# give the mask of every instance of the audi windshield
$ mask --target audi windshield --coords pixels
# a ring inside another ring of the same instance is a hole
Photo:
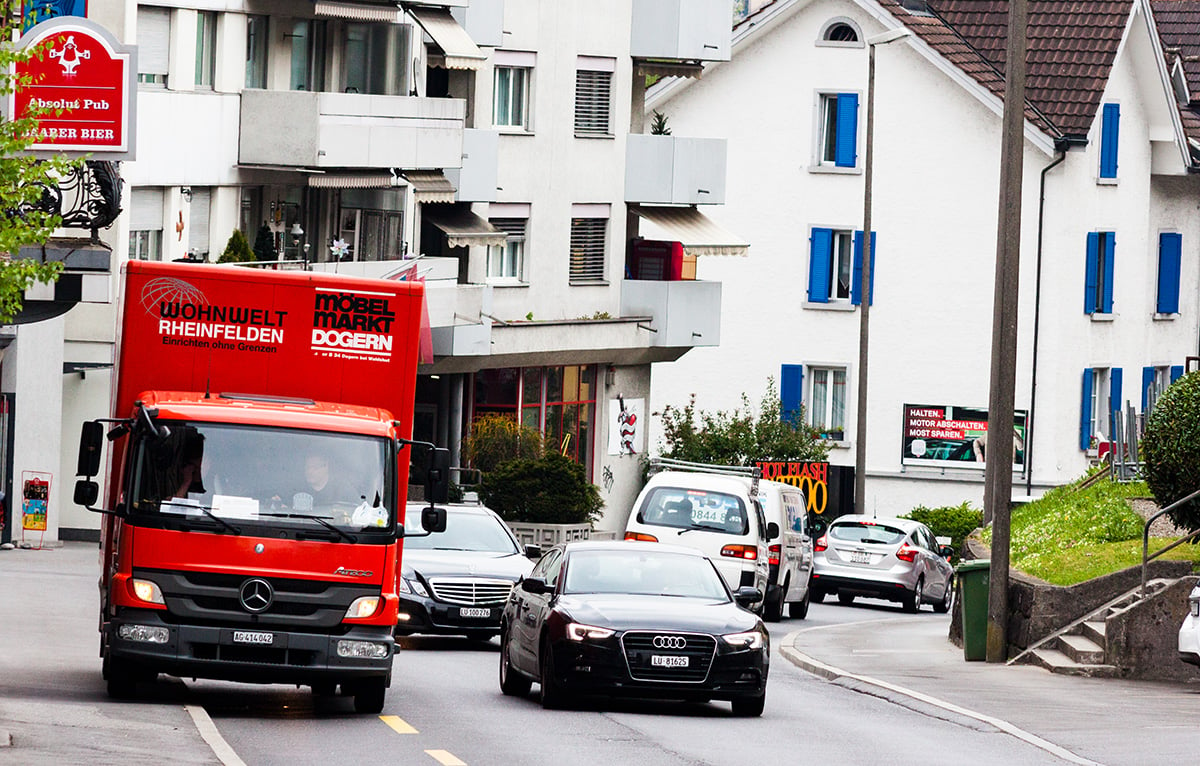
[[[632,546],[629,551],[604,550],[576,551],[571,556],[564,585],[564,593],[578,594],[585,593],[669,596],[684,598],[695,598],[725,602],[731,599],[720,575],[707,558],[688,554],[643,551]]]

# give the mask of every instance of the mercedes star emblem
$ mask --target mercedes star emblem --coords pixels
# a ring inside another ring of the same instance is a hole
[[[270,607],[273,601],[274,592],[270,583],[262,579],[247,579],[241,586],[239,595],[241,604],[249,613],[261,613]]]

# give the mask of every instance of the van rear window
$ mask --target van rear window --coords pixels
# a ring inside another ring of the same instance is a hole
[[[638,514],[638,521],[644,524],[687,529],[696,529],[744,536],[749,530],[746,508],[742,500],[734,495],[718,492],[666,487],[659,487],[650,492]]]
[[[905,536],[905,531],[881,524],[853,522],[855,523],[834,524],[830,526],[828,534],[836,540],[848,542],[861,543],[894,544],[900,542]]]

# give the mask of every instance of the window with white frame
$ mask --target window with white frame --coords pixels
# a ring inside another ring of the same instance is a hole
[[[1099,314],[1105,315],[1112,314],[1115,249],[1115,233],[1110,231],[1089,232],[1087,237],[1085,279],[1085,313],[1092,315]]]
[[[860,48],[864,46],[862,36],[856,23],[847,18],[840,17],[828,20],[821,30],[817,42],[817,46],[838,47],[853,47]]]
[[[526,233],[528,221],[526,217],[506,217],[502,218],[489,218],[489,223],[507,235],[505,245],[489,246],[487,276],[489,280],[506,281],[522,281],[523,273]]]
[[[265,89],[267,84],[268,38],[268,15],[247,15],[247,34],[245,88]]]
[[[171,35],[171,9],[139,5],[137,9],[138,69],[138,83],[145,86],[158,87],[166,87],[169,68],[169,43]]]
[[[592,205],[580,204],[572,206],[570,244],[569,283],[573,285],[600,284],[605,283],[606,263],[606,239],[608,224],[607,205]],[[597,208],[604,208],[603,212]]]
[[[518,128],[524,130],[529,130],[529,118],[528,111],[531,68],[519,66],[503,66],[497,65],[494,70],[493,125],[497,127]]]
[[[215,71],[217,31],[217,13],[208,11],[198,11],[197,16],[195,62],[195,85],[204,88],[211,89],[214,83]]]
[[[615,59],[589,56],[579,56],[577,65],[574,119],[574,131],[576,136],[598,136],[609,137],[613,135],[611,123],[612,80],[615,69]]]
[[[383,261],[401,259],[404,253],[403,233],[404,203],[403,193],[395,190],[347,189],[340,194],[338,239],[345,244],[345,252],[339,256],[341,260],[354,261]],[[324,261],[326,254],[322,253],[319,259]]]
[[[852,168],[857,167],[858,93],[820,93],[819,98],[819,118],[817,165],[827,167]]]
[[[810,259],[810,300],[818,302],[848,302],[851,298],[854,250],[853,243],[853,231],[814,228],[811,238]]]
[[[191,187],[191,199],[189,203],[188,240],[188,253],[191,257],[208,259],[211,250],[210,237],[210,230],[212,187]]]
[[[844,441],[847,379],[845,367],[809,367],[810,389],[808,412],[811,426],[821,433],[822,438],[838,441]]]
[[[163,242],[162,238],[164,202],[164,189],[160,187],[139,187],[132,189],[130,196],[130,215],[129,258],[137,260],[162,260]]]
[[[1122,386],[1123,368],[1091,367],[1083,370],[1083,385],[1081,407],[1080,434],[1080,449],[1095,449],[1098,445],[1113,440],[1114,422],[1123,410]]]

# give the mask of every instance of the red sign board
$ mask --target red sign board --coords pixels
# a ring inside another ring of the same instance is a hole
[[[31,109],[40,109],[36,142],[30,147],[34,152],[47,150],[110,153],[132,151],[132,109],[134,66],[132,49],[119,45],[99,26],[85,19],[62,16],[39,24],[20,40],[25,50],[43,45],[42,53],[16,65],[17,77],[28,75],[32,81],[12,95],[10,113],[18,117],[27,117]]]

